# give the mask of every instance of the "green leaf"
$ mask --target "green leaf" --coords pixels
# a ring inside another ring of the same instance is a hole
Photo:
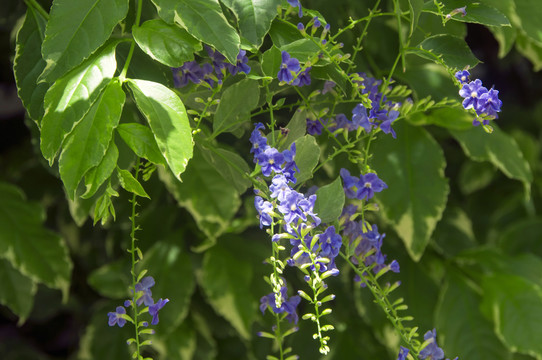
[[[424,4],[424,0],[409,0],[409,7],[411,16],[410,21],[410,28],[409,37],[411,37],[413,33],[417,26],[420,15]]]
[[[458,356],[463,359],[480,359],[489,358],[497,360],[509,360],[511,356],[493,331],[493,326],[482,314],[479,309],[482,298],[472,287],[465,278],[455,271],[449,271],[447,282],[441,292],[435,318],[437,327],[444,335],[439,343],[450,357]]]
[[[202,146],[200,150],[206,161],[218,171],[225,181],[233,185],[239,194],[243,194],[253,183],[247,177],[250,172],[250,170],[247,164],[243,158],[234,152],[226,150],[221,148],[207,147]]]
[[[237,254],[230,252],[220,246],[215,246],[206,252],[204,256],[202,271],[199,282],[214,310],[228,320],[244,339],[250,339],[252,334],[251,327],[256,315],[256,301],[251,294],[252,266]]]
[[[536,72],[542,70],[542,44],[538,43],[520,32],[518,32],[516,40],[517,50],[523,55],[530,60],[533,65],[533,70]]]
[[[44,283],[49,287],[61,289],[67,294],[69,285],[72,266],[67,247],[64,242],[58,235],[42,226],[45,216],[44,212],[40,205],[26,201],[24,195],[17,187],[4,183],[0,183],[0,232],[0,257],[10,261],[13,267],[32,280]]]
[[[280,151],[287,149],[297,140],[302,137],[306,135],[307,121],[307,115],[305,110],[298,109],[294,114],[286,127],[288,131],[285,139],[281,143],[279,147]]]
[[[378,172],[378,175],[389,187],[377,195],[377,199],[382,206],[383,212],[405,244],[410,255],[416,262],[420,259],[429,241],[431,235],[445,208],[449,189],[447,181],[444,176],[445,159],[441,148],[427,131],[401,122],[394,125],[397,135],[397,139],[387,136],[381,137],[374,142],[371,166]]]
[[[149,81],[129,79],[128,83],[133,92],[135,101],[139,109],[145,116],[148,121],[162,155],[164,156],[173,174],[180,180],[180,176],[184,171],[188,162],[192,158],[193,152],[193,144],[191,130],[186,110],[183,103],[174,92],[163,85]]]
[[[29,7],[26,14],[24,22],[17,35],[16,50],[14,61],[14,74],[19,96],[32,119],[37,120],[42,118],[44,110],[43,103],[45,94],[49,86],[45,83],[37,83],[38,78],[46,64],[42,57],[40,50],[44,37],[46,21],[41,14]]]
[[[235,64],[238,53],[239,55],[240,42],[240,38],[236,31],[228,22],[223,13],[218,0],[178,0],[176,7],[176,20],[192,35],[201,41],[211,45],[224,55],[230,63]]]
[[[462,251],[476,246],[477,244],[473,230],[472,222],[467,213],[458,207],[448,206],[444,212],[442,219],[437,225],[432,237],[435,241],[441,252],[445,258],[452,258]]]
[[[418,48],[428,51],[437,56],[443,61],[445,65],[451,68],[462,69],[468,66],[473,67],[477,65],[479,61],[473,54],[465,41],[458,37],[445,34],[439,34],[427,38],[418,45]],[[422,51],[414,51],[414,53],[419,56],[430,60],[435,61],[434,57]]]
[[[152,132],[148,127],[138,123],[124,123],[117,126],[117,131],[121,137],[137,156],[144,158],[157,165],[162,165],[167,168],[167,163],[158,146]]]
[[[272,22],[271,30],[270,28],[269,35],[271,36],[273,43],[277,48],[281,48],[281,47],[298,40],[303,39],[303,37],[300,32],[295,25],[287,21],[277,18]]]
[[[515,1],[515,10],[520,20],[521,27],[530,38],[534,41],[540,46],[542,46],[542,32],[540,24],[540,19],[542,19],[542,8],[540,7],[540,3],[536,0],[521,0],[519,1]]]
[[[130,296],[129,287],[131,285],[132,281],[130,274],[127,270],[129,269],[130,265],[126,258],[102,266],[92,271],[89,275],[87,279],[88,284],[96,291],[103,296],[115,299],[122,299]]]
[[[320,50],[319,46],[315,44],[312,40],[303,38],[282,46],[280,48],[281,51],[285,51],[289,53],[292,58],[296,58],[301,62],[305,62],[316,55]]]
[[[126,96],[119,81],[112,81],[106,88],[87,113],[66,138],[59,160],[59,170],[61,178],[67,190],[68,197],[73,200],[79,183],[88,170],[100,164],[107,151],[110,142],[113,135],[113,131],[119,122]]]
[[[129,0],[81,0],[77,1],[67,0],[55,0],[52,6],[42,48],[42,53],[47,65],[40,78],[50,83],[78,65],[103,44],[110,36],[115,26],[126,16],[129,5]]]
[[[341,178],[339,177],[329,184],[320,188],[316,192],[317,198],[314,207],[314,211],[320,218],[323,223],[331,223],[340,217],[345,201],[345,196],[342,184]]]
[[[216,133],[233,130],[233,126],[239,123],[239,119],[244,119],[258,104],[260,92],[258,82],[257,80],[248,79],[244,79],[228,87],[224,92],[216,111],[213,123],[213,132]]]
[[[506,16],[494,7],[478,2],[466,2],[463,0],[450,0],[442,2],[446,5],[445,6],[443,11],[445,15],[455,9],[466,6],[466,15],[457,14],[452,17],[452,20],[463,22],[474,23],[490,26],[510,26],[510,22]],[[430,0],[425,3],[423,9],[425,11],[438,15],[434,1]]]
[[[222,3],[230,9],[235,15],[238,21],[241,35],[251,42],[254,45],[259,48],[261,46],[264,37],[270,29],[272,20],[277,16],[277,6],[281,4],[281,0],[223,0]]]
[[[472,129],[472,125],[473,115],[466,111],[462,108],[439,108],[423,113],[417,113],[410,116],[410,120],[414,123],[418,123],[418,121],[424,124],[433,124],[445,128],[456,130],[468,130]],[[424,121],[420,121],[422,117]]]
[[[163,346],[157,347],[158,352],[163,350],[163,357],[172,360],[178,360],[193,359],[197,348],[196,331],[191,321],[183,321],[181,325],[171,330],[163,342]],[[162,343],[161,339],[155,339],[153,343]]]
[[[153,59],[161,63],[170,67],[180,67],[184,62],[193,60],[195,52],[202,50],[202,46],[200,42],[193,37],[185,30],[175,25],[170,25],[158,19],[145,21],[140,27],[133,27],[133,33],[134,39],[142,50]]]
[[[117,173],[119,180],[121,186],[127,191],[137,195],[138,196],[143,197],[150,198],[142,186],[137,179],[135,179],[133,175],[128,171],[117,167]]]
[[[522,252],[535,254],[542,257],[542,243],[540,240],[542,237],[542,219],[538,218],[524,219],[514,223],[508,227],[499,235],[498,244],[505,253],[514,255]]]
[[[105,181],[110,178],[117,165],[117,161],[119,156],[119,152],[113,138],[112,139],[106,152],[100,163],[95,167],[88,171],[85,176],[85,181],[86,191],[81,197],[85,199],[91,198]]]
[[[162,20],[169,24],[173,24],[175,19],[175,8],[177,4],[177,0],[151,0],[157,8],[158,14]]]
[[[458,184],[463,194],[468,195],[476,191],[487,187],[495,177],[496,169],[491,163],[487,162],[480,163],[468,160],[464,162],[459,173]]]
[[[52,164],[64,139],[89,110],[113,76],[116,69],[115,48],[118,42],[114,42],[56,81],[47,92],[45,96],[45,114],[41,122],[41,150],[45,158]]]
[[[494,330],[504,343],[511,351],[529,354],[538,358],[542,356],[542,343],[539,335],[542,330],[542,291],[540,287],[520,276],[501,273],[485,277],[482,283],[484,294],[482,306],[486,309],[491,311],[494,323]]]
[[[523,182],[526,189],[526,197],[530,192],[530,185],[533,180],[533,176],[530,168],[522,153],[514,139],[501,130],[493,124],[494,130],[492,134],[488,134],[479,128],[472,128],[466,131],[449,130],[451,134],[460,144],[465,154],[475,161],[489,161],[505,174],[507,177],[518,180]]]
[[[159,168],[159,174],[162,181],[164,182],[170,193],[172,193],[180,205],[187,209],[192,215],[201,231],[209,238],[207,244],[211,245],[217,237],[225,231],[237,210],[241,204],[241,201],[234,185],[224,179],[214,166],[208,163],[200,152],[198,148],[196,148],[193,161],[187,167],[185,179],[182,183],[174,181],[170,173]]]
[[[310,135],[306,135],[302,137],[295,141],[296,147],[296,154],[294,159],[300,171],[300,172],[295,174],[296,180],[300,183],[312,178],[313,174],[312,172],[318,163],[320,155],[320,148],[316,142],[315,138]]]
[[[10,262],[4,259],[0,259],[0,304],[6,306],[15,314],[19,317],[18,324],[23,324],[30,314],[32,309],[37,288],[36,283],[31,279],[25,276],[15,269]]]
[[[262,54],[262,70],[265,75],[275,78],[277,76],[281,66],[282,61],[281,52],[276,46],[273,46]]]
[[[157,281],[152,290],[154,300],[156,301],[160,298],[167,298],[171,301],[160,311],[160,320],[157,330],[160,333],[166,333],[170,331],[181,324],[190,310],[190,301],[195,289],[195,282],[191,260],[187,250],[183,250],[178,244],[180,235],[179,232],[169,235],[169,240],[157,242],[145,253],[143,261],[137,265],[139,270],[148,269],[147,276],[151,276]]]

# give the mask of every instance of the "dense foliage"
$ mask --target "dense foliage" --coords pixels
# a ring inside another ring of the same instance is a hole
[[[24,142],[3,150],[0,165],[0,301],[2,314],[1,359],[246,359],[542,359],[542,262],[539,173],[542,80],[533,72],[542,69],[542,11],[535,0],[369,0],[340,2],[291,0],[29,0],[8,3],[5,22],[13,33],[13,74],[31,136]],[[471,50],[464,37],[495,40],[500,61]]]

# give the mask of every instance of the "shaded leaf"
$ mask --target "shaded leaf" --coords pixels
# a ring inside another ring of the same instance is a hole
[[[257,304],[256,299],[251,296],[251,287],[252,269],[250,265],[237,254],[232,253],[220,246],[215,246],[206,252],[204,256],[203,265],[201,276],[198,280],[211,304],[216,311],[230,322],[234,328],[238,331],[242,338],[247,339],[251,339],[251,327],[255,317]]]
[[[427,38],[420,43],[418,47],[440,57],[446,66],[453,68],[462,69],[468,66],[473,67],[477,65],[479,61],[473,54],[465,41],[458,37],[445,34],[439,34]],[[412,51],[417,55],[430,60],[435,61],[435,58],[421,51]]]
[[[245,160],[240,156],[234,152],[222,148],[206,147],[201,147],[202,154],[206,161],[218,171],[225,181],[233,185],[239,194],[243,194],[252,183],[247,177],[250,172],[250,170]]]
[[[235,64],[237,55],[239,54],[240,42],[240,38],[236,31],[228,22],[223,13],[218,0],[177,0],[176,11],[177,18],[175,18],[191,35],[203,42],[211,45],[224,55],[230,63]]]
[[[19,317],[18,323],[22,325],[28,317],[32,309],[37,288],[36,283],[31,279],[25,276],[15,269],[9,261],[4,259],[0,259],[0,304],[6,306]]]
[[[50,287],[61,289],[65,292],[68,290],[72,267],[72,263],[69,257],[68,249],[63,240],[58,235],[43,227],[44,211],[38,204],[27,202],[22,192],[14,186],[4,183],[0,183],[0,232],[0,257],[9,260],[14,268],[34,281],[42,282]]]
[[[85,176],[85,180],[86,192],[80,197],[87,199],[93,196],[104,182],[111,177],[112,174],[117,165],[117,161],[119,156],[119,152],[114,140],[112,139],[106,152],[100,163],[95,167],[88,171]]]
[[[223,93],[216,111],[213,123],[213,133],[220,133],[226,131],[232,131],[237,124],[242,120],[258,105],[260,90],[257,80],[248,79],[244,79],[228,87]]]
[[[14,61],[14,74],[19,96],[32,119],[37,120],[43,116],[44,110],[43,104],[45,94],[49,86],[45,83],[37,83],[38,78],[45,67],[46,63],[43,59],[40,50],[45,34],[46,21],[41,14],[29,7],[26,14],[24,22],[17,35],[16,50]]]
[[[261,46],[264,37],[269,30],[272,21],[277,15],[277,6],[281,4],[281,0],[223,0],[222,2],[235,14],[238,21],[241,34],[244,37],[257,47]]]
[[[452,17],[453,20],[463,22],[476,23],[489,26],[510,26],[510,23],[507,17],[501,12],[492,6],[478,2],[469,2],[467,3],[463,0],[451,0],[443,2],[445,6],[443,11],[446,15],[455,9],[466,6],[466,15],[464,16],[458,14]],[[435,3],[432,1],[427,1],[422,8],[426,11],[434,14],[438,14]]]
[[[479,359],[488,358],[499,360],[510,359],[510,354],[494,333],[492,324],[482,314],[479,309],[482,299],[460,274],[454,271],[450,271],[447,278],[447,282],[441,292],[435,318],[437,329],[442,330],[443,340],[439,342],[449,357],[457,357],[467,359]]]
[[[542,319],[542,291],[540,287],[520,276],[505,274],[501,274],[485,277],[482,286],[484,290],[483,307],[491,312],[493,318],[495,330],[497,334],[511,351],[524,353],[538,357],[542,356],[542,343],[539,336]]]
[[[103,296],[115,299],[129,298],[130,294],[128,290],[132,282],[132,280],[129,272],[130,264],[126,258],[102,266],[92,271],[89,275],[87,279],[88,284],[96,291]]]
[[[371,166],[378,172],[378,175],[389,187],[377,195],[377,199],[382,206],[383,213],[393,226],[404,242],[411,257],[416,261],[420,259],[429,241],[431,235],[445,208],[449,189],[447,181],[444,176],[445,160],[441,148],[425,129],[415,127],[402,123],[393,124],[397,133],[397,140],[389,136],[379,138],[374,143]]]
[[[296,154],[294,160],[299,168],[300,172],[295,174],[296,179],[299,183],[312,178],[313,174],[312,172],[318,163],[320,154],[320,148],[316,142],[315,138],[310,135],[306,135],[302,137],[295,141],[296,147]]]
[[[319,216],[323,223],[330,223],[338,219],[342,212],[345,200],[345,196],[341,178],[339,177],[329,184],[320,188],[316,192],[317,198],[314,207],[315,213]]]
[[[124,123],[117,126],[117,131],[121,137],[137,156],[144,158],[157,165],[162,165],[167,168],[167,163],[160,151],[152,132],[148,127],[138,123]]]

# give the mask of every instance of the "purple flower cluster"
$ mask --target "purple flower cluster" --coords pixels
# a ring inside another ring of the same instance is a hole
[[[307,132],[312,135],[320,135],[325,124],[332,133],[340,129],[347,131],[355,131],[361,127],[366,133],[370,133],[374,128],[380,128],[384,133],[390,134],[396,139],[396,134],[391,125],[397,119],[400,114],[398,110],[400,104],[387,100],[385,95],[381,93],[378,89],[382,82],[366,75],[362,72],[355,75],[363,80],[352,81],[361,88],[362,94],[368,94],[368,97],[372,104],[372,108],[368,109],[360,103],[356,105],[352,111],[352,118],[350,121],[345,114],[337,114],[335,119],[330,119],[326,121],[322,119],[314,120],[307,119]],[[325,93],[330,91],[333,83],[326,83],[324,86]]]
[[[287,287],[283,286],[280,291],[282,300],[281,305],[277,307],[276,302],[276,298],[275,293],[271,293],[262,297],[260,300],[260,309],[263,315],[268,306],[275,314],[286,313],[286,319],[291,322],[298,323],[298,317],[296,309],[302,299],[298,295],[288,298],[287,293]]]
[[[461,89],[459,91],[459,95],[464,98],[462,105],[466,109],[474,109],[478,117],[482,117],[482,125],[488,125],[490,120],[498,118],[498,114],[497,113],[501,111],[502,102],[498,97],[498,91],[492,88],[488,90],[487,88],[483,86],[481,80],[477,79],[473,81],[467,82],[470,74],[467,70],[459,71],[455,75],[462,85]],[[473,126],[478,126],[480,122],[477,117],[473,122]]]
[[[136,296],[135,299],[136,305],[139,306],[143,304],[148,307],[148,311],[152,318],[151,325],[156,325],[159,321],[158,315],[160,308],[161,310],[170,299],[160,299],[155,303],[152,297],[152,291],[149,289],[156,284],[153,277],[147,276],[135,285]],[[127,321],[122,315],[126,315],[126,311],[125,307],[133,306],[132,301],[126,300],[123,306],[118,306],[115,312],[109,312],[108,315],[109,319],[108,322],[109,326],[119,325],[119,327],[123,327]],[[148,326],[148,322],[143,322],[144,326]]]
[[[344,168],[340,170],[340,174],[343,180],[343,186],[346,196],[351,199],[368,200],[372,198],[375,192],[380,192],[388,187],[375,173],[368,173],[365,175],[360,175],[359,178],[350,175],[348,170]]]
[[[445,358],[444,351],[436,344],[436,329],[429,331],[424,334],[424,340],[430,342],[420,351],[419,356],[420,359],[441,360]],[[458,360],[457,356],[454,360]],[[450,359],[445,359],[448,360]]]
[[[247,74],[251,71],[246,54],[246,50],[241,50],[237,56],[235,65],[225,62],[226,58],[220,53],[205,45],[206,51],[212,63],[204,63],[201,65],[194,61],[185,62],[181,67],[176,68],[172,68],[174,84],[177,88],[186,86],[190,82],[195,84],[199,84],[203,81],[212,87],[216,82],[221,83],[225,75],[226,69],[230,74],[235,75],[239,72]]]
[[[311,79],[309,73],[312,67],[308,67],[301,71],[301,67],[298,59],[292,58],[288,52],[282,50],[281,57],[281,66],[279,72],[277,73],[277,77],[280,82],[284,82],[292,85],[301,87],[302,86],[311,84]]]

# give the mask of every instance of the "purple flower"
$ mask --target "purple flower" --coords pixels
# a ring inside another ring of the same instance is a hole
[[[313,67],[308,67],[303,71],[299,73],[298,72],[296,79],[293,81],[292,85],[302,87],[300,86],[310,85],[311,83],[311,78],[309,74],[309,73],[312,68]]]
[[[281,165],[283,164],[284,160],[284,155],[276,149],[271,147],[267,147],[264,151],[259,154],[257,158],[258,162],[262,169],[262,174],[265,176],[270,176],[272,171],[276,173],[281,173],[282,171]]]
[[[406,360],[407,358],[408,352],[409,354],[409,349],[402,346],[400,346],[400,352],[399,352],[397,360]]]
[[[265,201],[262,197],[258,196],[256,196],[254,201],[255,207],[258,212],[260,221],[260,228],[263,228],[263,226],[270,226],[272,223],[272,218],[270,213],[273,209],[272,205],[269,201]]]
[[[386,120],[382,121],[382,122],[379,126],[382,131],[387,134],[391,134],[393,138],[396,138],[396,134],[392,127],[391,126],[392,122],[395,121],[400,113],[396,110],[390,110],[387,116]]]
[[[136,301],[137,306],[140,306],[143,302],[147,306],[154,304],[154,302],[150,288],[155,285],[155,280],[150,276],[145,277],[138,283],[135,286],[136,293],[143,292],[143,293]]]
[[[331,91],[336,84],[335,82],[328,80],[326,81],[325,81],[322,92],[322,94],[326,94],[326,93]],[[326,26],[327,28],[327,25]]]
[[[120,306],[118,306],[115,312],[109,312],[108,315],[109,316],[108,325],[110,326],[119,325],[117,326],[122,327],[126,324],[126,319],[122,318],[122,315],[126,314],[126,311],[124,307]]]
[[[221,69],[222,69],[227,65],[223,62],[227,59],[220,52],[213,50],[210,46],[206,45],[204,45],[204,47],[212,61],[212,64],[216,73],[221,75]]]
[[[372,129],[372,125],[367,115],[367,110],[361,103],[357,105],[356,105],[354,109],[352,111],[353,116],[352,117],[352,122],[355,128],[356,129],[361,126],[365,131],[366,133],[370,133]]]
[[[351,124],[347,117],[344,114],[340,113],[341,114],[337,114],[336,118],[330,122],[330,124],[328,128],[331,132],[334,132],[339,129],[344,129],[349,130],[351,126]]]
[[[357,191],[356,198],[361,200],[365,199],[368,200],[373,197],[375,192],[379,192],[388,187],[382,180],[381,181],[375,173],[368,173],[368,174],[360,176],[360,180],[361,186]]]
[[[462,104],[465,109],[475,108],[475,110],[479,108],[478,106],[478,102],[481,95],[488,92],[486,88],[482,86],[482,82],[478,79],[475,80],[463,85],[458,94],[465,99]]]
[[[293,190],[287,194],[285,199],[281,203],[278,207],[278,209],[284,216],[284,220],[287,224],[291,224],[295,225],[298,219],[305,221],[307,220],[303,207],[303,205],[307,206],[308,200],[303,197],[305,196]]]
[[[248,59],[246,55],[246,51],[244,50],[240,50],[236,60],[236,65],[228,64],[226,64],[226,66],[232,75],[236,75],[238,71],[239,72],[243,72],[246,74],[250,73],[251,67],[247,65]]]
[[[351,176],[348,170],[344,168],[340,170],[340,174],[343,180],[343,186],[345,193],[345,194],[348,198],[352,199],[356,198],[356,194],[357,194],[361,184],[360,185],[359,179],[353,176]]]
[[[159,320],[158,315],[159,310],[163,308],[166,303],[169,302],[169,299],[159,299],[157,302],[149,307],[149,313],[152,317],[151,325],[155,325],[158,324]]]
[[[320,235],[319,239],[321,251],[321,255],[328,258],[335,258],[339,253],[342,244],[342,240],[341,236],[336,233],[334,226],[329,226],[324,232],[324,233]]]
[[[294,183],[298,182],[295,177],[295,173],[300,171],[294,159],[296,154],[296,145],[294,141],[290,147],[290,149],[285,149],[282,153],[285,162],[282,168],[282,172],[284,175],[287,181]]]
[[[313,20],[313,28],[315,28],[315,29],[321,26],[321,23],[319,19],[317,18],[319,17],[314,17]]]
[[[488,92],[484,93],[479,97],[477,113],[481,114],[485,114],[493,118],[498,118],[497,112],[501,112],[502,101],[498,97],[498,91],[492,88]]]
[[[281,202],[285,201],[287,196],[292,189],[289,187],[288,182],[285,176],[281,174],[279,174],[272,179],[272,183],[269,188],[271,191],[271,197],[276,198]]]
[[[290,57],[290,56],[286,51],[282,51],[281,55],[282,57],[281,69],[279,71],[277,75],[278,80],[282,82],[290,83],[294,81],[293,74],[300,71],[300,65],[298,60]]]
[[[463,70],[455,73],[455,78],[461,82],[461,84],[465,84],[468,81],[470,74],[467,70]]]
[[[320,135],[322,134],[323,126],[320,119],[315,120],[311,120],[307,118],[306,123],[307,121],[307,133],[311,135]]]
[[[424,334],[424,340],[431,341],[425,348],[420,351],[419,356],[420,359],[440,360],[444,359],[444,353],[442,349],[437,345],[436,340],[436,330],[434,329],[431,331],[429,331]]]
[[[298,14],[299,18],[301,18],[303,17],[302,8],[299,0],[287,0],[290,6],[291,5],[293,7],[298,7],[299,9]]]
[[[172,68],[173,73],[174,83],[175,87],[183,87],[187,85],[189,81],[190,81],[196,84],[200,83],[203,78],[204,74],[202,69],[196,61],[185,62],[180,68]]]
[[[280,308],[276,306],[275,296],[274,292],[264,296],[260,299],[260,308],[262,315],[269,306],[273,312],[279,314],[285,312],[287,313],[286,319],[297,324],[298,320],[298,316],[296,311],[297,307],[301,300],[299,296],[294,296],[288,299],[287,293],[287,289],[285,285],[280,289],[282,301]]]
[[[255,124],[255,128],[252,132],[249,140],[252,144],[252,147],[249,153],[253,153],[254,157],[255,164],[259,155],[263,152],[269,147],[267,144],[267,139],[263,136],[259,130],[264,128],[264,124],[260,123]]]

